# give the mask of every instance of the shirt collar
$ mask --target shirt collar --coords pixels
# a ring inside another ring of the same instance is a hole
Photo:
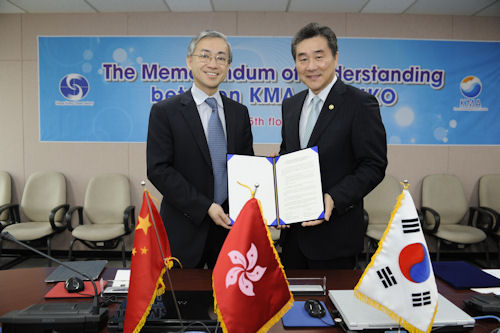
[[[195,83],[193,83],[193,85],[191,89],[191,93],[195,102],[197,106],[199,106],[203,103],[204,103],[207,98],[212,97],[216,99],[219,108],[223,107],[222,100],[222,99],[218,90],[217,91],[214,95],[210,96],[208,95],[203,91],[199,88],[197,87]]]
[[[309,104],[313,98],[314,96],[318,96],[321,100],[321,103],[324,103],[326,100],[330,91],[337,80],[337,76],[335,75],[332,81],[322,90],[316,95],[309,89],[307,98],[306,103],[307,104]]]

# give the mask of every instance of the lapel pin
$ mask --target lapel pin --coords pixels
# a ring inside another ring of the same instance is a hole
[[[334,105],[332,104],[330,104],[328,108],[330,109],[328,110],[333,110],[334,109]]]

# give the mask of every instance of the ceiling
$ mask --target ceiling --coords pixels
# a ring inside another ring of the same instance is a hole
[[[489,16],[500,17],[500,0],[0,0],[0,14],[47,13],[89,13],[134,12],[216,12],[231,11],[312,12],[339,12],[376,14],[403,14]]]

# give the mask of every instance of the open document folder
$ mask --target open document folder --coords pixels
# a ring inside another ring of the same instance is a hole
[[[324,218],[324,208],[319,159],[317,147],[313,147],[275,157],[250,156],[227,154],[229,215],[233,223],[244,205],[251,197],[250,188],[253,192],[256,188],[255,196],[261,203],[263,218],[267,225],[288,224]]]

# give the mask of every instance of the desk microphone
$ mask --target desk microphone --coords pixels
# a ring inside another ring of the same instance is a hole
[[[57,259],[42,252],[18,240],[8,232],[5,231],[0,233],[0,238],[6,240],[11,241],[57,263],[66,268],[74,272],[83,276],[92,283],[94,290],[94,294],[92,306],[88,307],[89,303],[52,303],[33,305],[24,310],[18,312],[27,312],[31,322],[33,321],[33,316],[40,315],[40,322],[46,322],[46,317],[53,315],[58,316],[54,312],[58,314],[63,314],[61,323],[72,316],[81,317],[82,320],[87,323],[103,323],[107,322],[108,316],[108,308],[101,308],[98,299],[99,292],[95,283],[89,275],[74,268]],[[14,311],[0,318],[0,322],[7,323],[11,319],[6,317],[15,312],[13,320],[21,319],[21,316],[16,313],[19,311]],[[75,324],[79,324],[77,318],[73,317],[71,322]],[[54,305],[57,309],[53,307],[51,309],[50,305]],[[35,307],[36,308],[31,310],[29,309]],[[57,324],[57,319],[55,321]]]

